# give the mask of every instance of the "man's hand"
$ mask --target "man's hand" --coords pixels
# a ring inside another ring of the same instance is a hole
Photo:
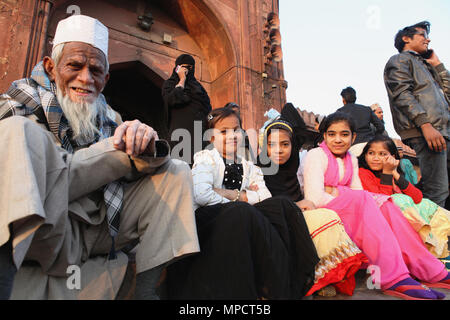
[[[149,155],[154,155],[155,151],[155,141],[159,139],[156,131],[147,125],[142,123],[138,120],[124,122],[116,128],[113,138],[114,148],[125,152],[130,156]]]
[[[436,130],[430,123],[426,123],[421,126],[422,133],[430,149],[439,152],[446,150],[446,143],[445,139],[438,130]]]
[[[427,62],[434,67],[435,67],[440,64],[441,64],[441,62],[436,54],[434,50],[433,51],[433,52],[430,58],[425,60],[427,61]]]

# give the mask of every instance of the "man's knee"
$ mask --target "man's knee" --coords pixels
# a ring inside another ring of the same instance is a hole
[[[14,116],[7,118],[0,121],[0,134],[7,134],[12,137],[29,137],[33,138],[45,134],[45,130],[41,128],[35,123],[29,119],[23,116]]]
[[[188,182],[191,181],[192,177],[191,169],[187,163],[178,159],[170,159],[167,164],[167,171],[173,175],[175,177]]]

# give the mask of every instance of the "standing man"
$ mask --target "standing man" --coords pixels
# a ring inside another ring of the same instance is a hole
[[[400,53],[391,57],[385,66],[384,79],[389,99],[395,129],[404,143],[414,148],[418,159],[422,177],[424,197],[428,198],[443,207],[449,194],[448,173],[448,150],[450,123],[449,107],[450,99],[450,75],[434,51],[428,50],[430,26],[430,22],[425,21],[404,28],[396,34],[394,45]]]
[[[375,136],[375,134],[382,134],[384,131],[384,125],[380,119],[373,112],[370,107],[356,104],[356,91],[351,87],[347,87],[341,91],[342,100],[344,105],[336,111],[347,113],[352,117],[356,127],[355,131],[356,133],[356,138],[350,151],[356,156],[359,156],[365,144]],[[370,124],[373,124],[376,130],[374,134]]]

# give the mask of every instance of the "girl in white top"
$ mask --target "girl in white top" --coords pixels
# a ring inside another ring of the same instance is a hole
[[[239,147],[243,139],[239,114],[231,108],[224,107],[213,110],[208,116],[208,123],[211,145],[209,150],[204,150],[195,154],[192,171],[194,188],[194,200],[197,207],[196,218],[201,253],[189,259],[183,259],[168,271],[175,299],[255,299],[263,297],[271,299],[298,299],[304,296],[314,282],[314,266],[319,260],[300,209],[289,199],[281,197],[272,198],[265,184],[261,169],[251,162],[237,156]],[[307,264],[312,274],[305,275],[301,273],[302,266]]]
[[[195,204],[200,207],[233,201],[242,201],[254,204],[271,197],[271,193],[267,188],[264,182],[264,177],[260,168],[256,166],[251,162],[237,156],[237,149],[242,146],[243,136],[239,118],[233,114],[225,116],[217,115],[209,120],[210,127],[211,141],[214,147],[209,150],[202,150],[194,155],[194,161],[192,172],[194,183],[194,190]],[[237,166],[242,167],[242,177],[233,175],[233,172],[237,170]],[[235,188],[231,189],[226,187],[235,185]],[[240,187],[236,187],[240,184],[237,180],[241,180]],[[213,117],[211,113],[209,116]]]

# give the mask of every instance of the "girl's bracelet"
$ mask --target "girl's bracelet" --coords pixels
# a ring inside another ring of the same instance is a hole
[[[237,195],[235,199],[231,200],[234,202],[239,200],[240,194],[240,190],[236,189],[234,190],[237,191]]]

